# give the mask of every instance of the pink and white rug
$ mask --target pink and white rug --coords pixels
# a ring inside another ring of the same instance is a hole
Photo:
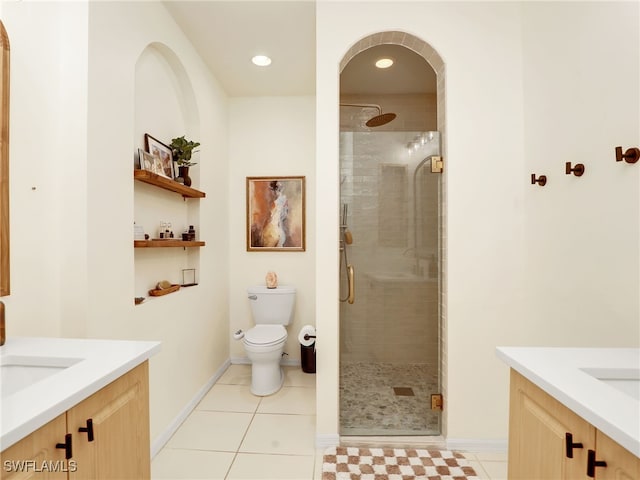
[[[324,453],[322,472],[322,480],[475,480],[480,480],[471,466],[461,453],[443,450],[401,449],[395,448],[368,448],[346,447],[332,447]]]

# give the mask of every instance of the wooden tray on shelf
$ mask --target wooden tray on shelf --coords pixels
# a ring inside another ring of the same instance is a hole
[[[170,287],[165,289],[155,289],[149,290],[149,295],[152,296],[162,296],[167,294],[172,293],[180,289],[180,285],[178,284],[174,284]]]

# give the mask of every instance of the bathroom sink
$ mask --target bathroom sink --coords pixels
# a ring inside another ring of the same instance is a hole
[[[45,379],[70,367],[83,360],[79,358],[51,357],[25,356],[13,355],[0,356],[0,385],[1,397],[5,398],[27,387]]]
[[[602,382],[635,399],[640,401],[640,368],[581,368],[582,371]]]

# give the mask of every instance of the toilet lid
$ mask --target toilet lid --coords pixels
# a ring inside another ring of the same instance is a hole
[[[266,346],[278,343],[287,338],[287,332],[283,325],[257,325],[247,331],[244,338],[245,342],[255,345],[262,345]]]

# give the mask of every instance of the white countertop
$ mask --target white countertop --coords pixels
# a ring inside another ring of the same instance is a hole
[[[640,400],[594,377],[584,370],[630,371],[635,378],[640,365],[640,348],[586,348],[532,347],[497,347],[497,356],[519,373],[605,434],[638,457],[640,457]],[[636,388],[631,380],[632,388]]]
[[[31,356],[66,359],[71,358],[81,360],[71,366],[3,398],[1,407],[0,426],[0,451],[7,448],[143,362],[160,350],[160,342],[85,339],[46,338],[26,337],[8,337],[4,346],[0,347],[0,360],[14,356]]]

